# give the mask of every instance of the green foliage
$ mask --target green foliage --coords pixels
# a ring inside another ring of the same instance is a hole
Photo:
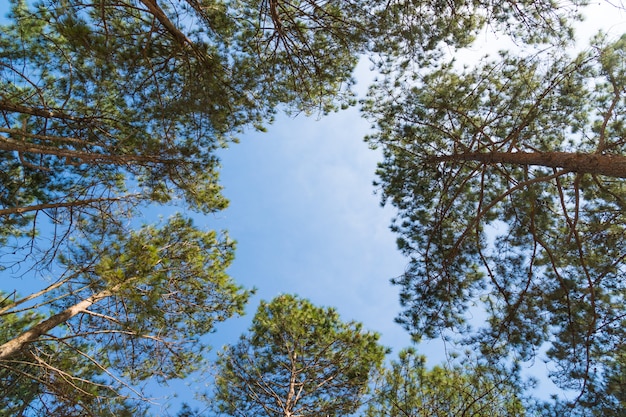
[[[617,404],[606,371],[623,354],[625,294],[624,266],[626,226],[624,215],[624,137],[626,44],[624,38],[610,44],[598,36],[589,50],[571,59],[559,48],[549,48],[525,57],[503,52],[498,59],[459,69],[453,62],[415,72],[409,68],[393,73],[373,87],[363,110],[377,123],[378,131],[368,140],[383,149],[385,157],[378,172],[385,201],[390,201],[400,212],[392,227],[399,235],[398,246],[412,260],[405,274],[393,282],[400,286],[403,312],[399,320],[416,338],[437,336],[447,329],[460,333],[464,343],[475,345],[489,358],[533,359],[541,347],[548,346],[547,356],[554,364],[553,380],[562,388],[580,392],[568,406],[582,415]],[[487,316],[486,327],[474,329],[468,325],[468,318],[483,309]]]
[[[6,407],[28,408],[30,415],[51,413],[55,403],[69,415],[105,415],[103,403],[115,415],[145,396],[135,384],[150,378],[159,382],[184,377],[201,365],[207,346],[203,336],[213,330],[215,323],[241,312],[248,295],[224,273],[232,258],[233,244],[224,234],[198,231],[189,221],[177,215],[161,226],[135,227],[147,209],[169,204],[204,214],[218,212],[228,205],[218,182],[219,163],[216,153],[247,128],[263,129],[279,108],[326,111],[350,102],[350,74],[365,41],[353,11],[363,9],[360,2],[270,2],[222,0],[151,1],[12,0],[9,20],[0,30],[0,266],[7,274],[19,270],[27,280],[43,273],[52,283],[41,291],[34,281],[34,293],[6,304],[0,311],[0,362],[3,372],[21,372],[20,390],[34,394]],[[0,390],[9,389],[14,380],[7,376]],[[68,395],[71,390],[85,395]]]
[[[506,28],[508,34],[531,33],[530,41],[569,38],[563,14],[552,1],[474,2],[429,2],[362,0],[185,0],[177,2],[146,0],[43,0],[39,2],[13,0],[9,22],[0,29],[0,268],[52,276],[49,287],[6,304],[0,311],[0,319],[8,332],[1,335],[0,362],[3,371],[23,369],[19,390],[28,401],[12,403],[8,407],[29,407],[31,415],[52,413],[49,404],[59,404],[58,414],[89,415],[132,413],[143,393],[134,385],[154,375],[159,382],[186,376],[199,365],[207,346],[202,338],[216,323],[242,311],[247,294],[224,274],[232,256],[232,242],[217,232],[202,232],[178,215],[161,227],[149,226],[133,229],[146,208],[170,204],[207,215],[227,207],[218,180],[219,163],[216,153],[247,128],[262,129],[279,109],[324,113],[353,103],[351,73],[361,51],[375,51],[391,62],[400,56],[400,68],[409,69],[408,59],[438,56],[442,44],[465,45],[488,23]],[[334,398],[355,400],[333,410],[353,410],[370,374],[383,359],[374,334],[362,332],[356,324],[341,324],[333,312],[306,308],[306,303],[297,306],[328,333],[314,333],[325,347],[321,352],[307,335],[285,326],[309,344],[283,344],[283,348],[320,360],[306,365],[306,382],[327,376],[324,366],[341,365],[341,377],[320,385],[333,395],[318,397],[317,408]],[[445,323],[462,324],[457,315],[482,279],[481,271],[463,260],[450,271],[468,273],[468,282],[449,286],[461,301],[448,296],[446,284],[434,291],[454,307],[444,311]],[[602,75],[609,81],[594,91],[615,115],[622,105],[613,100],[622,78],[618,46],[602,55]],[[609,132],[621,133],[622,125],[600,116],[593,127],[607,143]],[[272,322],[271,315],[254,323],[251,346],[263,349],[262,321]],[[569,324],[580,327],[591,310],[580,309],[580,317],[568,316]],[[585,193],[617,194],[611,187],[584,187]],[[595,236],[620,244],[620,229]],[[436,202],[437,191],[429,181],[420,185]],[[468,259],[479,253],[464,241],[457,247],[468,251]],[[581,92],[585,84],[574,79],[566,88]],[[580,138],[588,134],[584,120],[578,124]],[[446,231],[444,245],[459,236]],[[477,206],[475,198],[461,210]],[[1,390],[15,382],[9,376]],[[598,269],[604,262],[603,254],[597,257]],[[453,77],[443,83],[456,88]],[[604,298],[619,302],[611,292]],[[460,88],[455,99],[465,98]],[[577,102],[577,94],[565,94]],[[605,207],[596,207],[598,217]]]
[[[98,332],[104,333],[100,348],[108,353],[111,369],[119,369],[133,379],[153,377],[164,380],[180,377],[199,366],[206,346],[200,337],[210,332],[216,323],[236,314],[241,314],[248,296],[225,272],[233,258],[234,242],[212,231],[202,233],[188,220],[176,215],[161,228],[147,226],[127,236],[117,235],[103,251],[101,240],[80,248],[65,261],[70,269],[90,264],[77,270],[71,296],[64,298],[63,307],[74,304],[94,293],[113,291],[107,303],[94,304],[91,316],[80,318],[80,326],[74,329],[79,333],[94,334],[93,339],[99,339]],[[127,352],[126,334],[135,338],[133,352]],[[111,329],[112,335],[107,334],[107,329]],[[85,287],[86,294],[79,291]],[[132,358],[132,367],[127,361]]]
[[[373,7],[376,17],[370,37],[369,50],[377,54],[376,63],[383,72],[411,68],[418,70],[438,61],[445,54],[452,50],[469,46],[480,35],[484,36],[485,30],[497,32],[499,36],[508,36],[519,44],[535,44],[539,43],[556,44],[566,43],[573,38],[572,22],[579,19],[578,8],[588,3],[586,0],[570,2],[566,4],[548,0],[509,0],[496,2],[477,0],[457,0],[444,2],[436,0],[393,0],[376,3]]]
[[[344,106],[354,103],[350,88],[352,84],[351,74],[373,31],[368,21],[374,18],[370,10],[377,4],[378,0],[331,0],[327,1],[301,0],[263,0],[259,1],[237,0],[230,6],[237,11],[238,23],[235,45],[243,54],[258,55],[258,76],[263,77],[263,84],[269,88],[261,94],[271,97],[281,97],[287,101],[294,101],[298,110],[326,112],[336,109],[337,104]]]
[[[30,405],[23,396],[24,407],[73,407],[81,415],[97,414],[95,405],[117,410],[120,404],[140,409],[143,395],[135,385],[148,379],[159,382],[184,377],[201,366],[208,346],[203,336],[212,331],[216,322],[222,321],[235,314],[241,314],[249,294],[234,283],[224,272],[232,260],[233,244],[226,236],[197,230],[188,220],[176,215],[160,228],[147,226],[126,236],[124,230],[105,239],[96,235],[85,236],[85,243],[63,258],[70,272],[65,282],[50,294],[49,309],[54,312],[50,319],[61,321],[51,331],[22,346],[18,352],[0,358],[0,366],[4,372],[16,374],[18,367],[28,369],[19,372],[23,384],[31,383],[37,402]],[[0,343],[9,341],[22,331],[35,329],[43,323],[41,316],[33,317],[33,313],[19,314],[19,301],[7,301],[0,318],[4,330]],[[62,316],[88,299],[95,300],[88,309],[81,307],[75,316]],[[1,389],[9,389],[12,382],[10,378],[1,380]],[[18,328],[10,324],[15,322],[23,324]],[[122,394],[130,389],[134,394]]]
[[[370,379],[380,366],[385,354],[385,348],[377,344],[378,334],[363,331],[360,324],[355,322],[343,323],[334,309],[327,309],[313,306],[310,302],[290,295],[281,295],[268,303],[262,302],[254,318],[249,335],[243,335],[237,344],[226,348],[219,358],[214,399],[217,409],[225,415],[240,416],[295,416],[300,415],[323,416],[341,416],[351,414],[359,408],[363,396],[367,391]]]
[[[348,13],[361,9],[358,2],[327,2],[300,6],[296,3],[205,0],[181,2],[174,6],[143,0],[135,4],[104,0],[87,3],[71,0],[56,0],[33,4],[14,0],[10,23],[2,27],[0,39],[0,110],[3,116],[0,132],[0,162],[3,190],[0,194],[0,218],[3,238],[35,229],[37,215],[46,215],[56,221],[60,236],[80,224],[74,221],[78,215],[108,217],[142,203],[177,203],[204,213],[219,211],[227,205],[218,182],[216,150],[226,146],[244,127],[263,127],[281,104],[296,110],[329,110],[349,99],[349,92],[341,86],[349,80],[359,52],[363,49],[364,36]]]
[[[122,400],[111,402],[104,400],[116,394],[113,388],[107,385],[102,377],[102,370],[85,355],[89,346],[80,344],[74,345],[76,351],[52,344],[34,349],[24,350],[10,359],[0,361],[0,417],[11,417],[25,415],[47,417],[88,416],[92,415],[118,417],[144,415],[142,407]],[[44,320],[46,316],[30,311],[21,314],[4,314],[0,316],[0,343]],[[10,297],[2,293],[4,300],[0,305],[3,309],[11,304]],[[73,369],[72,375],[61,371],[68,368]]]
[[[484,417],[525,416],[525,410],[520,399],[521,389],[515,370],[508,371],[487,365],[472,364],[467,360],[463,366],[436,366],[429,370],[425,367],[425,357],[417,355],[414,349],[407,349],[400,352],[398,361],[392,361],[390,369],[385,370],[374,397],[369,403],[365,416],[370,417],[385,417],[408,416],[417,417],[446,416],[469,416]]]

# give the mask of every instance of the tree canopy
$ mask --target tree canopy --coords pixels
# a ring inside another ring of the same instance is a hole
[[[8,328],[3,328],[3,343],[0,348],[1,391],[29,389],[33,398],[18,396],[14,405],[36,415],[54,415],[54,410],[75,409],[78,415],[118,415],[120,404],[139,410],[145,397],[136,384],[147,379],[160,382],[183,377],[201,365],[208,345],[201,338],[213,329],[215,323],[242,312],[248,293],[235,284],[224,272],[232,259],[232,242],[214,232],[200,232],[188,220],[176,215],[160,228],[147,226],[126,236],[124,230],[113,236],[90,235],[61,260],[67,265],[67,272],[47,290],[51,296],[33,307],[28,304],[36,294],[22,298],[5,296],[1,315]],[[50,313],[34,315],[34,309]]]
[[[404,312],[400,320],[417,338],[437,336],[443,328],[459,331],[489,359],[529,360],[548,343],[548,356],[556,363],[555,382],[581,393],[571,405],[614,413],[624,404],[624,243],[622,178],[626,178],[623,127],[626,37],[612,42],[598,37],[589,50],[573,58],[563,53],[579,3],[563,6],[551,0],[511,0],[504,2],[417,0],[40,0],[11,0],[11,12],[0,32],[0,266],[6,274],[34,280],[32,295],[3,289],[0,301],[0,393],[7,399],[0,413],[31,415],[141,415],[145,410],[143,382],[183,378],[201,367],[215,323],[241,313],[250,293],[225,274],[235,246],[225,232],[199,230],[187,217],[176,214],[152,224],[142,220],[148,206],[210,215],[228,206],[220,191],[218,150],[234,142],[246,128],[263,129],[279,110],[325,113],[354,103],[351,74],[361,53],[370,52],[382,78],[372,88],[364,109],[379,130],[368,140],[385,151],[379,174],[384,196],[398,208],[399,247],[412,259],[406,274],[394,281],[401,287]],[[342,323],[333,310],[317,308],[291,295],[261,305],[250,331],[221,357],[215,397],[226,414],[298,415],[314,411],[334,416],[354,412],[384,354],[375,334],[363,331],[358,323]],[[553,45],[525,55],[503,53],[498,59],[463,69],[447,61],[445,50],[466,46],[488,25],[522,43]],[[474,331],[467,326],[468,310],[479,304],[487,312],[488,326]]]
[[[383,361],[386,349],[378,344],[378,334],[362,330],[361,323],[341,321],[337,313],[331,308],[316,307],[307,300],[290,295],[282,295],[269,302],[262,302],[254,318],[249,334],[242,335],[238,343],[225,348],[217,362],[217,372],[213,401],[218,411],[226,415],[241,416],[295,417],[300,416],[343,416],[357,411],[373,375],[377,372]]]
[[[1,237],[32,236],[43,222],[36,218],[49,217],[57,225],[56,240],[70,233],[80,216],[114,217],[111,213],[128,211],[128,205],[174,202],[205,213],[223,209],[227,203],[219,193],[216,150],[227,145],[246,126],[262,128],[282,103],[297,110],[318,109],[328,112],[343,97],[364,38],[355,20],[359,2],[327,2],[300,7],[289,2],[199,1],[159,4],[150,0],[81,2],[72,0],[46,1],[32,5],[16,0],[0,41],[0,81],[2,121],[0,143],[3,191],[0,195]],[[354,25],[346,18],[354,15]]]
[[[326,112],[350,101],[350,74],[365,40],[357,21],[360,1],[311,3],[192,0],[171,3],[148,0],[110,1],[45,0],[38,2],[12,0],[8,22],[0,28],[0,265],[6,273],[32,280],[33,294],[19,295],[10,289],[4,291],[0,319],[3,331],[0,341],[1,390],[11,398],[6,413],[100,415],[119,415],[123,408],[138,416],[144,396],[138,384],[148,378],[164,381],[184,377],[199,366],[207,347],[206,335],[216,322],[240,313],[249,294],[224,273],[233,256],[234,243],[224,232],[198,230],[189,219],[176,215],[155,225],[140,224],[147,207],[168,205],[203,214],[218,212],[228,205],[219,185],[217,149],[227,146],[246,128],[262,129],[278,109]]]
[[[417,354],[413,347],[400,352],[397,361],[392,361],[389,368],[385,370],[365,413],[365,417],[393,417],[400,416],[423,417],[439,416],[514,417],[527,415],[521,399],[523,387],[517,376],[517,370],[500,369],[496,366],[476,363],[467,357],[463,365],[450,365],[436,366],[428,370],[425,365],[426,358]]]
[[[393,281],[400,287],[403,312],[398,320],[417,337],[437,337],[448,329],[460,335],[462,342],[476,345],[485,356],[531,360],[547,345],[547,357],[554,363],[552,378],[562,388],[579,392],[569,405],[586,416],[586,409],[619,411],[623,390],[610,382],[609,370],[623,360],[625,281],[624,161],[626,66],[626,36],[611,42],[598,35],[588,50],[570,58],[562,47],[550,47],[521,54],[502,52],[499,57],[463,68],[447,60],[419,70],[409,66],[393,71],[373,89],[364,109],[379,129],[369,140],[386,154],[378,172],[384,200],[393,203],[399,214],[392,227],[399,235],[398,246],[411,260],[406,273]],[[485,313],[485,326],[473,329],[468,323],[469,317]]]

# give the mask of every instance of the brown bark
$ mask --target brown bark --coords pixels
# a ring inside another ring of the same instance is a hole
[[[87,206],[96,203],[112,203],[125,200],[129,200],[140,196],[137,194],[130,194],[122,197],[106,198],[99,198],[53,203],[45,203],[28,206],[0,208],[0,217],[15,214],[19,214],[34,211],[63,208]]]
[[[166,15],[162,9],[157,4],[156,0],[140,0],[148,9],[149,11],[165,28],[177,41],[180,45],[187,46],[193,46],[193,42],[183,33],[176,27]]]
[[[176,26],[168,17],[160,6],[158,5],[156,0],[139,0],[146,6],[148,10],[174,38],[178,44],[185,48],[189,47],[196,55],[200,60],[206,63],[211,59],[211,56],[200,50],[193,41],[189,38],[180,30]]]
[[[59,313],[56,314],[32,327],[18,336],[1,345],[0,346],[0,360],[7,359],[21,351],[26,345],[35,341],[46,333],[84,311],[92,305],[97,302],[112,295],[118,287],[109,290],[105,290],[91,296]]]
[[[13,112],[48,118],[55,118],[83,122],[91,120],[90,118],[86,118],[76,117],[58,110],[53,110],[49,109],[26,106],[10,102],[6,100],[0,100],[0,111]]]
[[[474,161],[489,164],[500,164],[531,165],[565,169],[572,172],[593,174],[619,178],[626,178],[626,157],[621,155],[595,154],[560,152],[493,152],[489,153],[477,152],[464,153],[431,157],[427,162],[447,162]]]
[[[19,153],[28,154],[54,155],[60,158],[65,158],[68,163],[105,164],[124,165],[126,164],[157,163],[169,162],[157,156],[130,155],[118,154],[107,154],[76,150],[38,144],[29,142],[25,140],[17,140],[13,138],[0,135],[0,150],[7,151],[14,151]],[[15,133],[27,137],[52,141],[63,139],[53,136],[38,135],[20,132]],[[5,129],[0,129],[1,132]]]

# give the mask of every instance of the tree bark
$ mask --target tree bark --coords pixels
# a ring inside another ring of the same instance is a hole
[[[3,111],[12,112],[30,115],[47,118],[55,118],[80,122],[85,122],[91,120],[92,118],[77,117],[56,109],[55,110],[43,108],[39,108],[21,105],[20,104],[12,103],[6,100],[0,100],[0,110]]]
[[[447,162],[474,161],[489,164],[497,164],[532,165],[556,168],[562,168],[572,172],[583,173],[619,178],[626,178],[626,157],[621,155],[574,153],[566,152],[493,152],[489,153],[477,152],[464,153],[429,157],[428,162]]]
[[[160,8],[155,0],[140,0],[148,9],[149,11],[164,27],[177,41],[180,45],[185,46],[189,46],[193,47],[193,42],[183,33],[178,29],[166,15],[164,11]]]
[[[56,314],[34,326],[30,329],[24,332],[18,336],[0,346],[0,360],[8,359],[22,350],[28,344],[35,341],[40,337],[56,327],[82,312],[98,301],[111,296],[120,287],[117,286],[112,289],[99,292],[72,306],[61,312]]]
[[[129,194],[121,197],[103,198],[97,198],[55,203],[45,203],[28,206],[0,208],[0,217],[15,214],[20,214],[33,211],[52,209],[88,206],[95,203],[114,203],[114,202],[130,200],[133,198],[140,197],[136,194]]]
[[[158,156],[126,154],[108,154],[85,151],[36,143],[21,139],[0,135],[0,150],[25,154],[53,155],[61,159],[65,158],[67,163],[104,164],[122,165],[131,164],[154,163],[167,163],[173,161],[165,159]],[[64,138],[53,136],[40,135],[8,129],[0,128],[0,132],[6,133],[10,133],[15,136],[19,136],[48,141],[55,141],[78,142],[73,138]],[[89,145],[86,141],[83,145]]]

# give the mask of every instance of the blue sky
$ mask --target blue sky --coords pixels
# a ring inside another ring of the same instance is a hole
[[[241,284],[258,287],[259,298],[269,299],[281,293],[296,293],[318,304],[336,306],[344,318],[362,321],[370,328],[384,333],[383,342],[389,345],[407,344],[408,336],[392,321],[398,309],[396,292],[389,284],[389,278],[402,274],[406,262],[395,249],[395,238],[388,229],[393,210],[381,208],[372,183],[379,153],[368,148],[362,139],[368,128],[368,123],[361,119],[355,109],[321,118],[281,117],[267,133],[246,135],[241,142],[224,152],[222,158],[222,182],[225,187],[224,193],[231,201],[230,208],[216,216],[218,224],[223,224],[238,242],[236,260],[230,272]]]
[[[266,133],[248,133],[242,136],[240,143],[220,152],[222,165],[221,180],[231,207],[224,211],[207,217],[196,217],[196,225],[211,229],[226,229],[238,243],[235,262],[228,272],[241,284],[259,290],[248,306],[248,315],[240,319],[232,319],[219,325],[217,332],[208,337],[217,351],[222,345],[234,342],[247,328],[260,299],[268,300],[282,293],[295,293],[319,305],[336,307],[343,319],[362,321],[366,328],[382,333],[381,343],[392,348],[395,354],[410,343],[409,335],[392,321],[399,311],[397,289],[390,285],[389,279],[402,274],[407,262],[396,249],[394,236],[388,229],[394,209],[380,207],[380,198],[373,187],[374,173],[380,153],[369,148],[362,140],[370,124],[361,118],[355,108],[320,118],[279,116]],[[624,31],[624,24],[607,23],[609,18],[624,22],[626,17],[613,9],[595,14],[597,19],[587,23],[584,27],[598,27],[617,32]],[[431,363],[439,363],[444,357],[440,341],[420,345],[420,351],[429,356]],[[357,70],[358,90],[363,92],[368,78],[366,61]],[[587,40],[594,28],[580,37]],[[478,46],[475,50],[482,55],[486,49]],[[6,4],[2,1],[0,12],[3,16]]]

